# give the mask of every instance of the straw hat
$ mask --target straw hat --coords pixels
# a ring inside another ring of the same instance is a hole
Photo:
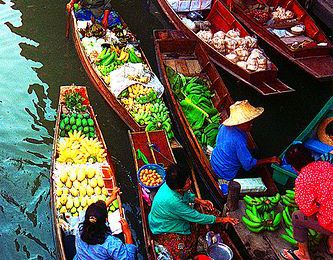
[[[318,127],[317,134],[318,138],[321,142],[331,146],[333,146],[333,139],[327,134],[326,133],[326,128],[332,121],[333,123],[333,117],[330,117],[323,120]]]
[[[230,116],[223,123],[223,125],[228,126],[233,126],[242,124],[250,121],[262,114],[264,110],[264,108],[260,107],[254,107],[247,101],[249,100],[244,100],[242,101],[238,101],[232,105],[230,107]]]

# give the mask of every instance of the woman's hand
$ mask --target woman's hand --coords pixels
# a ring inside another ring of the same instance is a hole
[[[233,225],[235,225],[239,223],[239,220],[235,218],[227,217],[217,217],[216,219],[216,223],[220,223],[224,224],[229,223]]]
[[[116,187],[114,187],[111,192],[110,196],[109,197],[105,202],[107,207],[109,207],[113,201],[117,199],[117,195],[120,194],[120,188]]]
[[[210,211],[214,210],[214,206],[212,202],[208,200],[196,199],[195,202],[199,204],[206,209]]]
[[[117,199],[117,195],[120,193],[120,188],[118,187],[114,187],[112,190],[111,195],[110,193],[110,198],[114,199],[113,200]]]

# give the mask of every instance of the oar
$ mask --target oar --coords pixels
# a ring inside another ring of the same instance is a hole
[[[66,32],[66,37],[68,40],[69,36],[70,28],[71,14],[71,10],[69,13],[66,9],[66,30],[65,34]]]
[[[197,196],[200,199],[202,199],[199,187],[198,186],[197,180],[195,174],[193,167],[191,167],[191,176],[193,180],[194,185]],[[210,229],[207,223],[205,226],[205,227],[207,231],[210,231]],[[203,213],[203,208],[200,204],[200,208],[202,211]]]

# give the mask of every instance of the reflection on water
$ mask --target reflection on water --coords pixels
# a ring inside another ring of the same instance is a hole
[[[26,44],[37,47],[38,43],[32,40],[20,36],[12,32],[10,27],[21,27],[21,12],[12,8],[13,3],[5,0],[0,6],[0,40],[1,44],[0,53],[0,137],[0,219],[1,226],[0,237],[2,242],[0,245],[1,259],[9,258],[14,259],[49,259],[54,258],[54,246],[49,205],[49,174],[48,170],[50,158],[52,138],[42,123],[47,120],[54,120],[54,112],[50,107],[50,102],[46,97],[46,90],[48,86],[39,79],[36,71],[42,64],[21,56],[21,44]]]

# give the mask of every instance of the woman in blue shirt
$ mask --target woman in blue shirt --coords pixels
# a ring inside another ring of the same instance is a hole
[[[265,164],[274,163],[280,163],[280,159],[276,156],[258,160],[252,157],[247,144],[247,132],[250,132],[254,119],[263,113],[264,109],[261,107],[258,108],[251,106],[247,100],[239,101],[230,106],[230,117],[224,121],[220,127],[216,142],[216,146],[211,155],[211,165],[218,178],[229,181],[235,178],[238,172],[242,169],[249,171],[254,167]]]
[[[137,251],[137,247],[134,245],[130,229],[126,221],[122,218],[121,222],[123,233],[125,237],[125,244],[118,238],[111,235],[110,228],[106,225],[107,217],[108,217],[107,206],[114,200],[119,189],[118,188],[106,202],[100,200],[90,205],[86,210],[84,222],[80,224],[78,230],[77,228],[75,236],[76,254],[73,260],[105,260],[109,259],[120,260],[136,259]]]

